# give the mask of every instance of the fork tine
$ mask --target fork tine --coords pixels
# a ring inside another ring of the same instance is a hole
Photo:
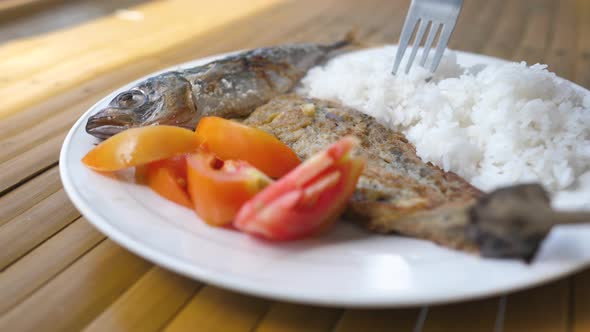
[[[406,65],[405,73],[408,74],[410,69],[412,65],[419,47],[421,42],[423,38],[424,33],[430,21],[426,21],[422,19],[418,22],[419,26],[418,31],[415,38],[413,42],[412,49],[410,56]]]
[[[410,56],[406,64],[405,73],[409,73],[421,42],[427,29],[429,30],[424,46],[424,50],[419,65],[424,66],[437,35],[439,36],[438,40],[435,47],[436,49],[434,57],[429,70],[433,73],[437,68],[440,62],[456,23],[462,7],[463,0],[411,0],[410,7],[404,23],[392,71],[393,76],[397,73],[412,35],[416,30],[416,34]]]
[[[392,72],[395,75],[398,69],[407,47],[408,43],[415,28],[415,26],[418,20],[414,14],[414,10],[411,8],[407,15],[406,21],[405,21],[400,38],[399,44],[397,49],[396,54],[394,66]]]
[[[431,48],[435,38],[441,26],[441,23],[436,22],[432,21],[430,30],[425,43],[423,53],[419,64],[424,67],[426,61]]]
[[[439,64],[443,54],[446,48],[452,32],[454,26],[444,25],[443,24],[441,34],[436,47],[436,51],[430,70],[433,74],[435,72]]]

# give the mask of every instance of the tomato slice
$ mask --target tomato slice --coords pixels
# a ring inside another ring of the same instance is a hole
[[[241,206],[273,181],[267,176],[246,162],[233,160],[223,161],[219,159],[213,154],[205,152],[198,152],[187,157],[187,169],[188,191],[193,203],[194,210],[206,223],[216,226],[230,225]]]
[[[181,153],[185,153],[195,151],[198,147],[198,140],[195,139],[195,134],[190,130],[181,127],[158,125],[160,126],[151,126],[129,129],[117,134],[102,142],[84,156],[82,162],[90,168],[99,171],[115,171],[167,158]]]
[[[284,177],[269,186],[244,205],[239,212],[234,222],[234,226],[238,229],[251,234],[273,240],[292,240],[312,235],[328,228],[341,215],[354,191],[359,177],[364,167],[364,160],[350,156],[351,149],[358,143],[354,137],[345,137],[330,146],[325,150],[313,156]]]
[[[271,177],[276,178],[283,176],[300,164],[300,160],[291,148],[281,142],[274,136],[261,130],[244,125],[237,122],[217,117],[204,117],[200,121],[196,129],[197,138],[202,142],[202,147],[214,153],[222,160],[242,160],[246,161],[264,173]]]
[[[149,187],[163,197],[176,203],[192,209],[193,205],[189,197],[187,189],[187,175],[186,158],[184,154],[166,159],[150,163],[146,168],[146,182]]]

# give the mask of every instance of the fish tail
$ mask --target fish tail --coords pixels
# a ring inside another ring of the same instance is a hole
[[[357,39],[357,28],[354,28],[347,32],[343,39],[332,44],[325,46],[326,51],[330,51],[353,45],[358,45],[360,44]]]

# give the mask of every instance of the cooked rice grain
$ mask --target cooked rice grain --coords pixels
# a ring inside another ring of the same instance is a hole
[[[318,98],[337,100],[375,117],[393,129],[402,131],[415,146],[420,157],[437,165],[448,171],[453,171],[483,190],[490,190],[499,186],[528,182],[540,182],[556,196],[556,206],[571,208],[590,207],[590,116],[590,95],[548,71],[545,65],[528,66],[524,63],[502,63],[486,66],[463,67],[458,64],[454,53],[448,51],[434,77],[427,81],[431,73],[415,65],[409,75],[392,76],[390,72],[394,50],[391,46],[342,55],[328,62],[325,66],[312,69],[303,80],[299,92]]]

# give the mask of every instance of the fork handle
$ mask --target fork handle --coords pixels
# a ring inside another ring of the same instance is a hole
[[[590,223],[590,212],[560,212],[554,211],[548,219],[550,219],[554,225],[561,224],[571,224]]]

